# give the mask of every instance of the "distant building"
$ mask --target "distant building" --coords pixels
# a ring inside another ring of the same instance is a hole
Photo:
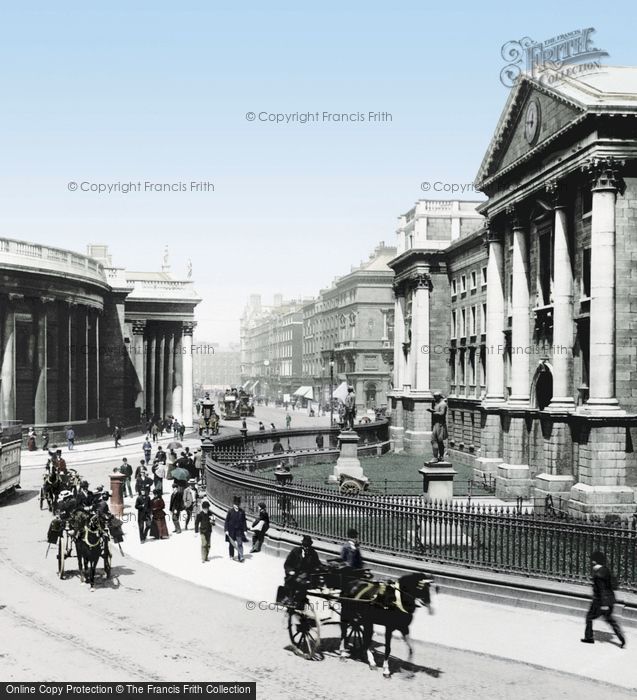
[[[241,381],[241,357],[239,345],[232,345],[227,348],[222,348],[216,343],[199,342],[194,344],[193,355],[193,384],[203,390],[215,388],[223,388],[240,386]]]

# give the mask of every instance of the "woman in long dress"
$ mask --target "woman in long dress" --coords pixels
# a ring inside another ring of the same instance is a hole
[[[151,512],[152,516],[151,527],[151,536],[157,539],[169,538],[169,535],[166,523],[165,503],[158,488],[153,490],[154,496],[151,502]]]

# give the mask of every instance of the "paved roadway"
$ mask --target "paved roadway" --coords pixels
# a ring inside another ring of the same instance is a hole
[[[116,556],[111,581],[100,579],[93,594],[72,574],[62,582],[56,577],[54,552],[45,559],[48,513],[38,511],[37,492],[42,471],[36,467],[24,470],[23,489],[0,505],[0,618],[3,632],[0,647],[0,681],[231,681],[257,681],[258,698],[273,700],[304,697],[322,699],[345,697],[356,699],[434,697],[453,700],[478,699],[575,698],[579,700],[634,697],[633,693],[569,675],[473,653],[417,643],[413,679],[400,664],[390,682],[383,679],[380,671],[370,672],[365,664],[352,660],[342,661],[328,653],[323,661],[310,662],[296,656],[289,648],[283,613],[247,610],[245,601],[172,577],[132,558]],[[125,453],[138,454],[141,446],[132,444],[119,450],[77,451],[68,457],[69,466],[76,464],[92,484],[102,482]],[[405,653],[404,644],[396,642],[395,653],[401,658]]]

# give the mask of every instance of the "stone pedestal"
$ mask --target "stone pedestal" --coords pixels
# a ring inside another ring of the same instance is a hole
[[[423,478],[423,491],[427,500],[434,501],[451,501],[453,497],[453,482],[454,478],[457,473],[453,468],[451,463],[446,461],[430,461],[424,463],[424,465],[419,471]]]
[[[602,517],[608,514],[615,515],[624,518],[630,518],[635,512],[635,491],[629,486],[593,486],[582,483],[577,483],[570,490],[569,513],[576,516],[585,517],[596,515]]]
[[[496,497],[506,500],[512,500],[521,497],[525,499],[530,498],[531,490],[533,482],[530,476],[530,471],[528,466],[524,465],[517,465],[501,464],[498,468],[496,479]]]
[[[574,477],[569,475],[560,475],[543,473],[536,476],[534,480],[533,498],[534,504],[534,511],[541,513],[545,512],[545,508],[547,496],[551,496],[553,506],[556,510],[563,506],[567,505],[570,497],[571,488],[574,484]]]
[[[358,451],[359,436],[355,431],[349,430],[341,432],[338,437],[340,444],[340,455],[334,468],[333,475],[330,475],[329,481],[333,483],[339,483],[341,475],[345,475],[351,477],[362,480],[366,480],[363,469],[360,464],[357,449]]]
[[[114,473],[110,475],[110,487],[111,495],[109,505],[109,509],[114,516],[120,519],[123,517],[124,502],[123,501],[123,487],[125,476],[121,474]]]

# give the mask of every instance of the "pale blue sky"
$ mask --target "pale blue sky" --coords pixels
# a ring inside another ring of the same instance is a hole
[[[205,300],[198,310],[200,340],[225,342],[238,339],[238,318],[249,293],[262,292],[266,303],[276,291],[288,296],[312,295],[366,257],[380,240],[393,242],[397,216],[422,197],[421,181],[472,183],[508,93],[498,78],[504,63],[499,51],[505,42],[527,36],[539,41],[583,27],[596,27],[595,44],[609,52],[608,65],[634,65],[637,10],[634,1],[594,2],[473,3],[350,2],[169,2],[136,0],[104,3],[3,2],[0,40],[2,111],[0,115],[0,218],[2,235],[83,250],[87,243],[109,243],[115,262],[136,269],[158,269],[167,243],[175,272],[185,271],[187,258],[192,258],[197,289]],[[163,182],[209,180],[215,184],[215,193],[138,193],[102,195],[67,191],[67,182],[139,181]],[[363,112],[390,111],[392,123],[277,125],[245,121],[246,112]]]

